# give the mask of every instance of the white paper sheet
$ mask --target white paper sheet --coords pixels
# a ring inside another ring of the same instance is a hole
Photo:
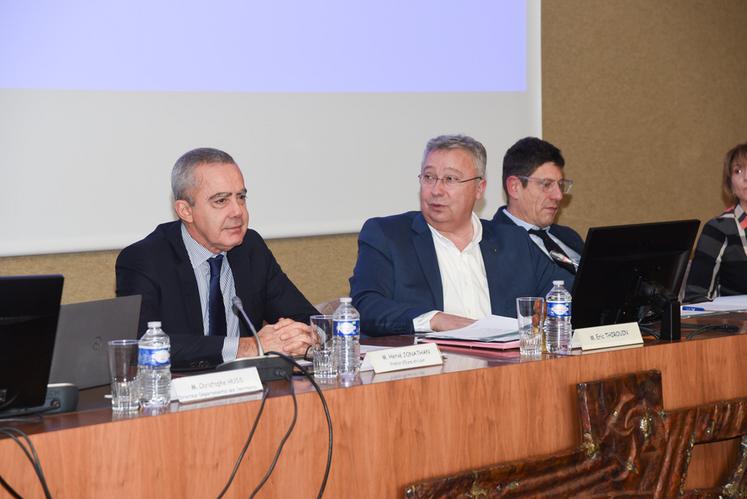
[[[427,338],[452,339],[492,342],[499,342],[514,341],[519,339],[518,330],[518,323],[516,318],[492,315],[485,318],[481,319],[466,327],[454,330],[429,333],[423,336]]]
[[[706,302],[683,305],[682,310],[682,317],[688,317],[719,312],[738,311],[747,310],[747,295],[737,295],[733,296],[716,297],[712,302]]]

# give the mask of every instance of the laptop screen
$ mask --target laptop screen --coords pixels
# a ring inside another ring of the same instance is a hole
[[[109,384],[110,378],[107,357],[107,344],[110,339],[132,339],[137,338],[141,299],[140,295],[62,305],[60,311],[49,383],[71,383],[80,389]]]

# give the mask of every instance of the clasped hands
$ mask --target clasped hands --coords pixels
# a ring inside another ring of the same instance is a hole
[[[260,341],[265,352],[275,351],[292,356],[299,356],[304,355],[309,347],[318,343],[318,338],[309,325],[285,318],[280,318],[276,324],[267,324],[258,331]],[[241,337],[239,341],[239,345],[237,353],[238,358],[254,356],[258,355],[255,339],[251,337]]]

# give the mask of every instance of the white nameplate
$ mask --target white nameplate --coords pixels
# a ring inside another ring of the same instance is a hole
[[[366,359],[372,365],[375,373],[381,373],[427,366],[438,365],[443,363],[442,357],[437,345],[434,343],[427,343],[367,352]]]
[[[643,341],[638,324],[634,322],[619,324],[594,327],[582,328],[574,330],[574,342],[577,342],[584,351],[589,350],[643,344]]]
[[[253,392],[262,390],[262,384],[255,366],[247,368],[178,378],[173,380],[171,384],[172,400],[177,399],[181,403]]]

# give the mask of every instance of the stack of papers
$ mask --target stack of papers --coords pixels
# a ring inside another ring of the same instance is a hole
[[[447,331],[428,333],[423,336],[424,339],[439,340],[455,340],[490,343],[505,343],[518,341],[519,337],[517,319],[508,317],[492,315],[463,328]]]

